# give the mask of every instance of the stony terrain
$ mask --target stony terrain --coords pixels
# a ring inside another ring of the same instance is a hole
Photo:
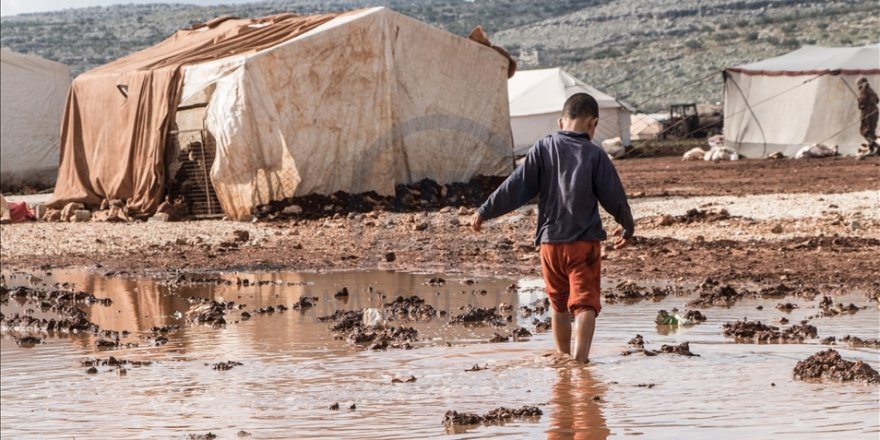
[[[831,292],[857,288],[880,293],[876,268],[876,255],[880,255],[880,205],[879,159],[838,159],[810,161],[748,161],[720,164],[697,164],[656,158],[621,161],[616,165],[631,195],[631,205],[637,221],[637,236],[632,246],[621,251],[605,250],[603,272],[612,279],[678,279],[698,283],[708,277],[727,282],[809,285]],[[0,263],[6,268],[85,266],[104,271],[143,273],[218,270],[335,270],[372,268],[478,274],[539,275],[539,264],[533,241],[536,208],[532,205],[487,224],[481,235],[467,228],[473,205],[420,212],[393,212],[339,213],[317,218],[244,223],[224,221],[114,224],[100,223],[32,223],[1,226]],[[736,176],[751,172],[753,179],[735,185]],[[613,224],[605,218],[606,228]]]

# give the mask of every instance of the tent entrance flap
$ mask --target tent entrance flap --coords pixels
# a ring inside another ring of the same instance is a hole
[[[172,177],[167,186],[169,199],[173,201],[182,200],[188,215],[197,218],[206,218],[219,217],[223,215],[210,175],[210,171],[216,155],[216,141],[207,129],[189,129],[187,130],[173,130],[169,132],[167,140],[169,154],[173,157],[169,163],[169,171],[168,175]]]

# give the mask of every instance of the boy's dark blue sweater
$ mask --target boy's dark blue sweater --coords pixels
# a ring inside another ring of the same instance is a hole
[[[540,194],[536,243],[563,243],[587,240],[605,240],[607,235],[602,226],[598,208],[599,203],[624,229],[624,238],[631,238],[634,231],[634,223],[622,184],[614,167],[604,151],[591,142],[586,134],[567,131],[559,131],[540,140],[530,149],[523,164],[514,171],[477,211],[484,221],[501,216],[523,205],[536,196]]]

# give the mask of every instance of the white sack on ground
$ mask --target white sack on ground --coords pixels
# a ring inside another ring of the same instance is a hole
[[[830,146],[822,144],[815,144],[813,145],[808,145],[801,148],[795,155],[795,159],[810,158],[823,158],[835,156],[838,154],[838,145]]]
[[[734,149],[726,147],[719,148],[714,148],[708,151],[704,156],[704,161],[734,161],[739,160],[739,155]]]
[[[618,137],[604,140],[601,143],[601,148],[613,159],[617,159],[621,158],[625,156],[625,148],[620,138]]]
[[[708,152],[699,147],[696,147],[692,149],[685,152],[682,158],[682,161],[692,161],[703,160],[705,155]]]

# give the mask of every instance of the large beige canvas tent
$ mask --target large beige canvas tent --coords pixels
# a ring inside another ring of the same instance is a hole
[[[880,44],[851,48],[835,48],[807,46],[784,55],[750,64],[728,68],[724,72],[724,136],[726,145],[749,157],[761,157],[778,151],[786,155],[793,155],[804,145],[816,143],[839,146],[839,154],[855,154],[864,139],[859,133],[860,113],[857,104],[857,78],[865,75],[874,91],[880,91]]]
[[[65,65],[33,56],[2,49],[0,53],[0,78],[2,109],[0,113],[0,183],[3,187],[28,185],[40,187],[50,186],[55,183],[59,158],[58,150],[61,119],[64,111],[64,104],[70,82],[69,69]]]
[[[88,72],[74,80],[66,114],[59,181],[51,204],[55,209],[73,201],[96,207],[104,199],[124,199],[133,215],[151,214],[161,202],[179,150],[189,149],[189,157],[210,169],[210,183],[224,212],[231,218],[248,219],[254,207],[273,201],[308,194],[376,192],[385,195],[394,195],[395,185],[429,178],[441,183],[466,181],[477,175],[503,175],[510,172],[513,164],[506,86],[511,60],[490,47],[443,31],[382,7],[343,13],[303,17],[289,14],[250,20],[220,18],[196,28],[181,31],[157,45]],[[197,142],[180,138],[183,133],[204,130]]]
[[[593,96],[598,102],[600,110],[600,121],[596,131],[594,140],[597,144],[608,138],[619,137],[624,145],[630,145],[630,118],[632,111],[614,98],[586,84],[559,68],[518,71],[508,82],[508,92],[510,103],[510,117],[516,154],[524,154],[537,140],[558,129],[557,121],[560,116],[565,100],[575,93],[587,93]]]

